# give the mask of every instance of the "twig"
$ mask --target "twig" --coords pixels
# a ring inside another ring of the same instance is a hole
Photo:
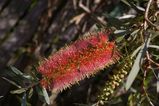
[[[144,16],[145,20],[144,25],[144,30],[148,29],[147,28],[147,22],[154,27],[157,27],[155,28],[159,27],[159,26],[151,22],[148,17],[149,12],[151,4],[153,0],[149,0],[148,5],[147,3],[147,7],[145,13],[145,18]]]
[[[148,51],[147,53],[147,59],[152,63],[159,67],[159,64],[154,61],[150,58]]]
[[[82,4],[82,1],[79,2],[79,7],[84,10],[87,14],[89,14],[91,18],[95,20],[96,22],[101,24],[103,26],[107,26],[103,23],[106,23],[102,21],[93,14],[91,10]]]
[[[149,12],[151,4],[152,4],[153,0],[149,0],[148,4],[147,5],[144,17],[145,19],[143,28],[145,32],[146,31],[148,27],[148,23],[153,26],[156,27],[158,27],[150,21],[148,17]],[[147,99],[149,102],[151,106],[155,106],[154,105],[149,97],[145,87],[145,82],[144,84],[147,74],[147,72],[148,66],[146,70],[144,70],[143,86],[143,89]],[[150,43],[151,38],[150,40],[151,34],[148,34],[146,37],[145,42],[145,44],[148,39],[149,41]],[[149,60],[150,60],[147,49],[146,51],[147,55],[146,55]],[[148,47],[148,44],[147,45]]]
[[[146,78],[147,70],[144,71],[143,86],[143,89],[147,99],[149,102],[151,106],[155,106],[152,102],[148,95],[148,94],[144,85],[146,85],[144,83]]]
[[[147,59],[148,61],[155,64],[155,65],[159,66],[159,64],[158,64],[151,59],[149,55],[148,50],[146,53]],[[154,71],[152,70],[154,75],[156,78],[157,80],[158,78]]]
[[[155,106],[154,105],[151,100],[149,96],[145,87],[145,82],[147,74],[147,69],[150,67],[146,67],[146,69],[144,71],[143,86],[143,89],[147,99],[149,102],[151,106]],[[150,57],[148,53],[148,51],[146,51],[147,60],[148,59],[150,59]]]
[[[91,10],[82,4],[82,1],[80,0],[79,4],[79,8],[80,7],[86,12],[90,14],[91,12]]]

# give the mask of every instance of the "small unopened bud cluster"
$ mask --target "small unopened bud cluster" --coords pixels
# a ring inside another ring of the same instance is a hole
[[[113,70],[113,75],[109,75],[109,79],[108,80],[101,91],[99,97],[98,95],[99,99],[99,100],[102,104],[108,101],[109,100],[116,89],[116,88],[120,86],[120,83],[124,80],[128,73],[131,68],[132,64],[132,60],[129,58],[127,58]]]

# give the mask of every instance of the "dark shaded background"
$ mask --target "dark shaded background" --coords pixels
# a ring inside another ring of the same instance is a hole
[[[0,72],[4,71],[6,66],[13,65],[24,72],[26,72],[31,69],[32,65],[37,64],[43,57],[47,57],[50,53],[55,51],[66,44],[77,39],[79,36],[88,31],[95,26],[95,24],[99,25],[107,23],[107,18],[103,15],[108,13],[114,14],[113,11],[117,13],[114,15],[120,15],[120,13],[114,9],[123,8],[124,5],[118,0],[0,0]],[[69,92],[67,90],[60,94],[57,99],[57,104],[60,106],[70,106],[75,105],[75,103],[85,103],[89,104],[89,102],[95,102],[96,98],[94,96],[90,96],[89,89],[90,88],[94,87],[93,83],[97,83],[98,79],[91,78],[91,79],[81,82],[80,87],[76,84]],[[0,106],[17,106],[21,104],[18,101],[18,97],[9,93],[10,90],[14,88],[14,87],[1,79],[0,80],[0,95],[5,96],[2,98],[0,98]],[[37,106],[41,104],[41,103],[37,97],[37,94],[35,93],[32,98],[31,102],[33,106]],[[90,91],[95,93],[97,89],[92,89],[95,91]],[[81,6],[82,3],[85,7]]]

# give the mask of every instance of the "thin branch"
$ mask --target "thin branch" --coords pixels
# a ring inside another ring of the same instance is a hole
[[[149,12],[151,4],[152,4],[153,0],[149,0],[148,4],[147,5],[145,13],[145,18],[144,16],[145,20],[144,25],[144,30],[146,30],[148,25],[147,26],[147,22],[154,27],[157,27],[155,28],[159,27],[159,26],[151,22],[148,17]]]
[[[150,58],[149,53],[147,53],[147,59],[152,63],[159,67],[159,64],[155,62],[155,61]]]
[[[79,2],[79,7],[85,11],[86,13],[90,15],[90,17],[98,23],[99,23],[103,26],[105,26],[107,25],[103,23],[106,23],[100,20],[102,19],[100,19],[94,15],[90,9],[84,5],[83,6],[82,1]]]
[[[144,83],[146,78],[147,72],[147,70],[144,71],[143,86],[143,89],[147,99],[149,102],[151,106],[155,106],[152,102],[146,90],[145,85]]]
[[[155,62],[152,60],[151,59],[149,55],[149,52],[147,50],[146,54],[148,61],[155,64],[156,66],[156,62]],[[156,74],[155,74],[154,70],[152,70],[154,75],[156,78],[157,80],[158,78]],[[158,63],[157,66],[159,65]]]
[[[150,21],[148,17],[151,4],[152,4],[153,0],[149,0],[148,4],[147,5],[144,17],[145,18],[144,25],[143,29],[146,31],[148,27],[148,23],[153,26],[156,27],[158,27]],[[148,66],[146,70],[144,70],[143,86],[143,89],[147,99],[149,102],[151,106],[155,106],[154,105],[151,100],[146,90],[145,86],[145,82],[147,74],[147,72]],[[151,34],[148,34],[147,38],[146,36],[145,44],[148,39],[150,43],[151,38],[150,40],[151,37]],[[148,55],[146,55],[149,60],[150,60],[150,58],[148,54],[148,52],[146,49],[146,54]],[[149,45],[148,43],[147,46]]]

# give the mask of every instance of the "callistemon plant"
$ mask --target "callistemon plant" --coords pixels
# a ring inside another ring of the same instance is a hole
[[[113,41],[109,41],[109,33],[106,32],[108,31],[98,31],[100,32],[96,32],[85,34],[87,35],[66,46],[60,49],[60,50],[53,54],[47,59],[41,62],[39,68],[38,66],[38,70],[43,76],[43,80],[42,78],[41,83],[44,87],[48,88],[50,88],[53,90],[61,91],[66,88],[69,87],[74,84],[83,79],[97,73],[100,70],[114,63],[120,58],[119,53],[116,48],[115,42]]]

